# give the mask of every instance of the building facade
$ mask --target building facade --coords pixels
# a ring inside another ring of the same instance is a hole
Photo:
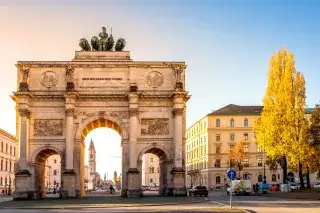
[[[187,154],[187,185],[204,185],[211,189],[222,188],[228,181],[226,175],[227,168],[232,167],[232,160],[229,156],[230,151],[234,148],[237,142],[243,141],[245,156],[243,160],[243,168],[237,176],[243,179],[250,179],[252,183],[263,182],[264,168],[267,182],[272,183],[280,183],[282,180],[282,171],[280,167],[275,171],[271,171],[267,165],[264,165],[265,160],[265,156],[263,151],[263,147],[258,146],[255,133],[253,128],[255,120],[259,118],[263,108],[262,106],[241,106],[230,104],[207,115],[199,120],[189,128],[187,129],[186,134],[187,140],[186,144]],[[288,170],[288,178],[292,181],[297,181],[297,174]],[[311,109],[306,109],[306,117],[310,117]],[[316,182],[316,175],[311,175],[311,182]]]
[[[18,150],[18,143],[16,137],[5,131],[1,129],[0,130],[0,145],[1,143],[0,152],[0,191],[5,190],[9,191],[9,187],[13,192],[15,188],[14,174],[15,172],[15,166],[16,158]]]
[[[152,154],[144,154],[142,158],[142,186],[159,186],[159,182],[160,174],[159,175],[160,167],[160,163],[159,159],[156,155]]]
[[[58,189],[61,185],[61,157],[58,155],[52,155],[47,158],[45,166],[45,173],[46,189]]]

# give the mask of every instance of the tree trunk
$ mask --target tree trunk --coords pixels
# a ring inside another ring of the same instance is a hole
[[[308,165],[307,167],[307,177],[306,175],[307,181],[307,189],[308,189],[312,188],[310,186],[310,173]]]
[[[301,184],[300,189],[303,190],[305,189],[304,182],[303,173],[302,169],[302,165],[299,161],[299,172],[300,186]]]
[[[283,156],[281,160],[281,167],[283,171],[283,183],[286,184],[287,182],[287,163],[286,156]]]

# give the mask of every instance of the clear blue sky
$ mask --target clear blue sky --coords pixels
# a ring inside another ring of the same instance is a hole
[[[127,50],[131,50],[131,55],[134,60],[183,60],[188,64],[187,73],[187,88],[192,96],[188,103],[187,120],[188,126],[210,111],[231,103],[236,104],[249,105],[260,104],[264,94],[269,60],[273,52],[285,46],[295,54],[297,70],[305,74],[307,93],[307,103],[310,107],[319,102],[320,80],[320,24],[320,1],[312,0],[278,0],[207,0],[179,0],[144,1],[140,0],[80,1],[27,1],[0,1],[0,87],[0,95],[2,102],[0,114],[1,118],[0,127],[15,134],[14,105],[9,96],[16,88],[16,73],[15,62],[19,60],[69,60],[73,58],[75,50],[79,50],[78,42],[81,37],[89,38],[100,31],[102,25],[113,25],[114,36],[123,36],[128,42]]]

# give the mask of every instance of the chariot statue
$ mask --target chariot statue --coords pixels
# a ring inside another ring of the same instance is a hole
[[[115,43],[115,41],[112,35],[112,30],[109,37],[105,27],[102,27],[102,32],[100,32],[98,36],[93,36],[91,39],[91,47],[87,39],[84,38],[80,39],[79,46],[81,47],[82,51],[113,51],[113,47],[115,50],[116,51],[122,51],[124,48],[126,44],[126,43],[125,39],[121,38],[119,38]]]

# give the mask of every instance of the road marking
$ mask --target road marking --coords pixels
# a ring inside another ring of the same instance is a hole
[[[223,203],[215,201],[209,201],[217,205],[228,206],[230,206]]]

